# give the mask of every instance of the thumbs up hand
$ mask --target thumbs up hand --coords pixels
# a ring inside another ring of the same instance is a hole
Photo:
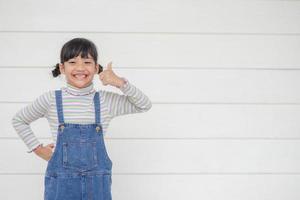
[[[125,80],[120,77],[116,75],[112,69],[112,62],[109,62],[106,69],[102,71],[99,75],[99,79],[100,79],[103,85],[111,85],[119,88],[125,84]]]

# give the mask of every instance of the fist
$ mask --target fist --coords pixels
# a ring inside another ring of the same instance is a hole
[[[112,69],[112,62],[109,62],[106,69],[102,71],[99,75],[99,78],[103,85],[111,85],[117,87],[121,87],[126,82],[122,78],[116,75]]]
[[[34,151],[36,155],[37,155],[43,159],[47,161],[49,161],[52,156],[53,152],[52,150],[54,147],[54,143],[50,143],[52,144],[49,144],[43,147],[44,146],[40,147],[39,147]]]

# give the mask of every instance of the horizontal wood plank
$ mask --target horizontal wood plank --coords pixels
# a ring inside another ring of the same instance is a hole
[[[178,138],[187,139],[191,138],[200,139],[286,139],[300,138],[299,132],[300,128],[300,105],[243,105],[187,104],[153,104],[152,108],[145,113],[141,113],[117,117],[111,121],[105,136],[108,138],[163,138]],[[0,103],[0,121],[2,122],[1,131],[1,138],[19,138],[13,127],[11,121],[12,118],[18,110],[27,105],[24,103]],[[31,123],[31,127],[34,133],[40,138],[51,137],[50,129],[46,119],[43,118]]]
[[[276,71],[262,70],[258,71],[230,70],[171,70],[151,69],[143,70],[121,69],[114,71],[118,74],[125,77],[144,92],[153,102],[170,103],[300,103],[300,71]],[[32,101],[47,90],[59,88],[60,86],[64,85],[65,81],[63,77],[57,79],[51,78],[50,71],[46,69],[0,69],[1,82],[3,95],[0,96],[0,102],[17,102]],[[112,86],[102,86],[98,77],[95,74],[95,88],[106,89],[122,93],[118,89]]]
[[[180,200],[186,199],[195,200],[203,199],[208,200],[224,199],[237,200],[251,200],[255,199],[260,200],[280,200],[284,199],[293,200],[298,200],[300,197],[299,189],[300,179],[299,175],[232,175],[185,175],[132,175],[112,174],[112,195],[115,200],[127,199],[136,200],[163,200],[167,199]],[[0,199],[24,199],[39,200],[43,198],[44,186],[44,180],[43,175],[0,175],[1,180],[0,185],[1,188]]]
[[[105,140],[107,151],[113,163],[113,170],[117,173],[300,173],[300,140],[275,140],[271,141],[263,140],[173,140],[121,139]],[[43,173],[46,168],[47,162],[34,154],[30,154],[26,152],[27,149],[21,140],[1,139],[0,144],[1,159],[0,164],[0,173]],[[43,139],[41,142],[47,144],[53,141]]]
[[[234,33],[299,33],[300,29],[297,25],[300,17],[300,3],[297,1],[217,1],[196,1],[192,0],[186,1],[173,1],[169,0],[159,1],[149,1],[137,2],[133,0],[125,1],[112,1],[104,0],[98,1],[94,0],[86,2],[82,9],[82,2],[78,0],[64,1],[63,2],[56,0],[49,2],[43,2],[36,0],[29,0],[22,2],[15,0],[1,2],[0,11],[0,22],[1,26],[0,31],[97,31],[120,32],[185,32]],[[36,9],[38,8],[48,8],[46,9]]]
[[[155,35],[141,34],[81,33],[5,33],[0,33],[0,52],[6,52],[1,55],[1,60],[0,67],[50,67],[60,62],[59,57],[60,51],[64,43],[75,37],[84,37],[90,39],[97,45],[99,53],[99,63],[105,66],[108,62],[113,61],[113,66],[119,68],[165,68],[169,69],[176,68],[200,68],[217,69],[222,68],[261,69],[288,69],[293,68],[300,69],[300,35],[294,35],[283,36],[277,35],[273,36],[259,35],[171,35],[159,34]]]

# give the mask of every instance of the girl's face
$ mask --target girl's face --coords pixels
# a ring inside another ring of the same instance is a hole
[[[65,74],[67,82],[73,86],[77,87],[78,88],[82,88],[86,87],[92,83],[94,75],[98,72],[99,67],[98,63],[97,66],[95,62],[93,59],[89,54],[87,58],[81,58],[81,55],[78,56],[70,59],[62,64],[60,64],[60,70],[62,74]]]

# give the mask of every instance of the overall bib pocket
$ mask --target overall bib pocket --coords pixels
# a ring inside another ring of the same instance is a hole
[[[63,161],[63,166],[64,168],[75,169],[80,169],[89,170],[98,166],[97,152],[96,147],[96,141],[91,141],[85,140],[87,141],[81,141],[63,142],[63,155],[62,153]]]

